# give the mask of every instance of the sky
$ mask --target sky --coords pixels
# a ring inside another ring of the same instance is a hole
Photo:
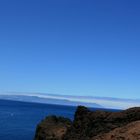
[[[138,0],[87,0],[26,0],[22,1],[16,0],[1,0],[0,3],[0,92],[34,92],[58,94],[92,96],[106,97],[129,98],[135,99],[140,98],[140,7],[140,1]]]

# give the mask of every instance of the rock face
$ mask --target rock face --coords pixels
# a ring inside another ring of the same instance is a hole
[[[140,121],[135,121],[137,122],[133,122],[123,127],[117,128],[108,133],[104,134],[105,135],[98,136],[92,140],[96,139],[94,140],[140,140]]]
[[[37,127],[35,138],[35,140],[62,140],[62,136],[66,133],[67,129],[71,126],[72,122],[70,120],[66,118],[53,116],[50,116],[48,117],[41,122]]]
[[[124,111],[118,112],[97,111],[91,111],[85,107],[79,106],[75,114],[73,123],[67,119],[59,117],[48,117],[43,121],[39,124],[36,131],[35,140],[140,140],[140,108],[132,108]]]

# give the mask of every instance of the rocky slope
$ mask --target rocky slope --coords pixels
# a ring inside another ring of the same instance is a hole
[[[135,121],[137,122],[133,122],[125,126],[121,127],[115,129],[110,132],[100,136],[98,136],[92,140],[140,140],[140,121]]]
[[[140,140],[140,108],[132,108],[124,111],[118,112],[97,111],[91,111],[85,107],[79,106],[76,112],[74,117],[74,121],[72,122],[68,119],[65,118],[52,116],[48,117],[39,124],[37,128],[35,138],[34,140]]]

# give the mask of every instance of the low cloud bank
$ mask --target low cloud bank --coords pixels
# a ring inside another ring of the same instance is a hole
[[[126,109],[132,107],[136,107],[140,106],[140,99],[124,99],[114,98],[102,97],[82,96],[78,96],[62,95],[51,94],[43,93],[27,93],[12,92],[10,93],[5,93],[5,95],[15,95],[30,96],[30,97],[32,96],[40,98],[52,99],[63,100],[67,100],[72,102],[76,102],[91,103],[96,103],[104,107],[105,108],[123,109]]]

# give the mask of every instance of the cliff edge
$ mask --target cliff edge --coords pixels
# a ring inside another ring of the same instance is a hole
[[[66,118],[61,117],[51,116],[48,117],[44,120],[37,126],[36,133],[34,140],[140,140],[140,107],[135,108],[131,108],[123,111],[118,112],[100,111],[91,111],[87,108],[82,106],[79,106],[76,111],[75,114],[73,122]]]

